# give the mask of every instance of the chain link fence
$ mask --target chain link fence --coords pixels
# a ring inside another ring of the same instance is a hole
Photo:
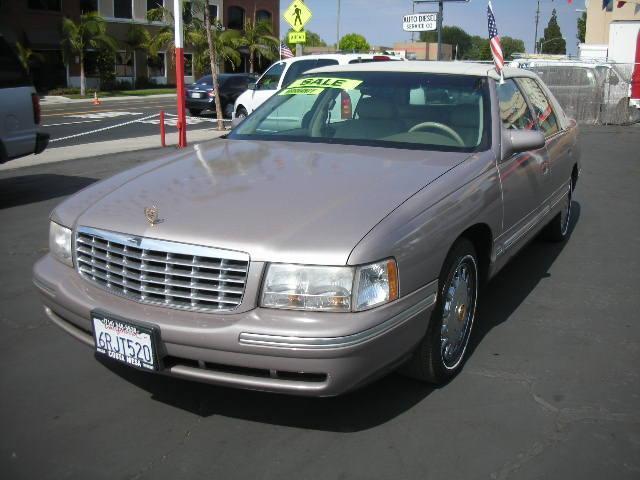
[[[532,71],[539,75],[556,97],[568,116],[576,119],[581,124],[606,124],[627,125],[640,122],[640,109],[629,105],[632,77],[635,65],[617,63],[550,60],[526,60],[522,59],[512,65]]]

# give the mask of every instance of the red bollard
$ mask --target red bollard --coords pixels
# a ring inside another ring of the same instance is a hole
[[[165,127],[164,116],[164,112],[165,111],[161,110],[159,116],[160,131],[161,141],[161,145],[162,147],[166,147],[165,136]]]

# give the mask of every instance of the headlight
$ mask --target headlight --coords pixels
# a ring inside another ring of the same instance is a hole
[[[374,264],[358,267],[334,267],[270,264],[267,271],[262,292],[261,307],[316,311],[343,312],[366,310],[397,299],[398,293],[397,271],[395,261],[386,260]]]
[[[398,282],[396,262],[390,259],[376,263],[364,266],[358,268],[355,281],[354,310],[359,311],[370,309],[392,301],[398,299]]]
[[[54,222],[50,222],[49,243],[49,248],[52,255],[64,263],[72,267],[73,266],[71,248],[72,230],[62,226]]]

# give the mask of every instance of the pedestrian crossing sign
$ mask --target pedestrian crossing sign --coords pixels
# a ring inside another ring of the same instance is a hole
[[[306,6],[302,0],[293,0],[289,6],[284,12],[283,17],[295,32],[299,32],[302,31],[306,23],[311,19],[312,15],[311,10]]]

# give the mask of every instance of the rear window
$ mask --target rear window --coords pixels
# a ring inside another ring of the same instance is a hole
[[[17,57],[9,45],[4,39],[0,37],[0,88],[8,88],[32,85],[30,79]]]

